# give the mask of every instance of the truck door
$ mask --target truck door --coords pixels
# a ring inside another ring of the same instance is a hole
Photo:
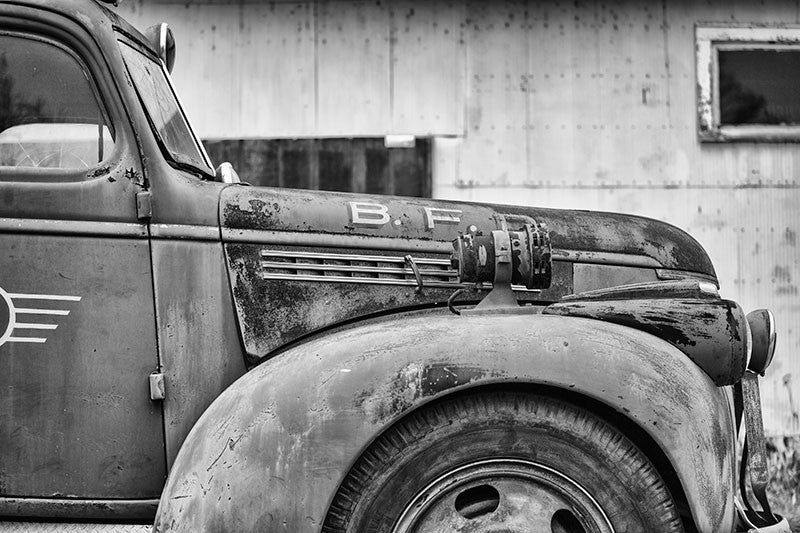
[[[149,398],[148,376],[157,366],[157,356],[152,279],[147,226],[137,220],[136,195],[141,189],[141,161],[115,85],[106,73],[100,52],[91,47],[92,40],[64,31],[0,16],[0,515],[25,514],[48,516],[50,508],[71,506],[90,518],[86,501],[115,499],[144,500],[158,498],[165,478],[161,406]]]

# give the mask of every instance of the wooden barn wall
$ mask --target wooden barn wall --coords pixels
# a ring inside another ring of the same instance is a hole
[[[690,232],[707,248],[717,266],[724,294],[748,308],[769,307],[776,313],[780,341],[775,361],[762,387],[767,430],[774,433],[799,433],[793,418],[789,390],[800,403],[800,247],[800,145],[767,143],[700,144],[696,134],[694,25],[699,22],[800,24],[798,1],[679,1],[479,2],[449,1],[275,2],[207,0],[125,0],[118,11],[140,27],[164,20],[172,24],[179,44],[174,78],[196,127],[204,138],[217,139],[374,136],[403,132],[432,138],[433,190],[434,197],[628,212],[666,220]]]

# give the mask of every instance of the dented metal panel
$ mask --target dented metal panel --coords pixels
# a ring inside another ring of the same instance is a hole
[[[556,386],[602,401],[643,428],[655,440],[674,465],[699,531],[731,531],[734,517],[734,426],[726,389],[717,388],[701,370],[673,346],[650,335],[621,326],[585,319],[538,315],[518,315],[457,317],[441,311],[391,317],[326,335],[286,351],[257,367],[220,396],[203,416],[178,455],[161,501],[155,531],[193,531],[204,529],[251,531],[279,528],[314,531],[321,527],[331,497],[356,456],[382,431],[404,414],[449,392],[496,383],[528,384],[533,392],[540,385]]]

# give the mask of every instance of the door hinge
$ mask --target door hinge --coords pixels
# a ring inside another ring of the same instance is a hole
[[[152,212],[151,195],[150,191],[141,191],[136,194],[136,202],[137,218],[140,220],[148,219],[152,217]]]
[[[157,372],[149,374],[150,395],[150,399],[155,401],[165,400],[165,377],[163,373]]]

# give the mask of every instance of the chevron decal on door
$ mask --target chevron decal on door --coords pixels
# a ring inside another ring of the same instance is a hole
[[[69,303],[82,301],[80,296],[55,295],[51,294],[9,293],[0,288],[0,346],[6,343],[45,343],[50,332],[58,328],[59,321],[70,314]]]

